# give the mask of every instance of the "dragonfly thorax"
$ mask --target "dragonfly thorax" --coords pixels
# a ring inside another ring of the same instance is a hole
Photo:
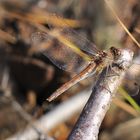
[[[98,64],[102,63],[105,58],[107,57],[107,53],[104,51],[99,51],[101,52],[97,53],[95,60],[94,60],[96,64]]]

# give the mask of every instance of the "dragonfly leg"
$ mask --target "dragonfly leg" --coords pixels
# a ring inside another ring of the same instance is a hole
[[[110,67],[108,68],[107,69],[106,74],[109,68],[110,68],[110,70],[114,73],[112,74],[107,75],[107,73],[106,76],[106,77],[119,76],[119,74],[113,70],[112,65],[107,66]]]

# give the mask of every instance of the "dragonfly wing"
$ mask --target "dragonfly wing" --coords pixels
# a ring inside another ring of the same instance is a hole
[[[92,55],[96,55],[99,51],[94,43],[88,40],[86,35],[84,33],[82,36],[82,33],[79,33],[74,30],[70,28],[66,28],[68,29],[63,29],[63,32],[61,33],[65,34],[65,38],[66,36],[68,40],[73,40],[74,44],[75,44],[82,50]]]
[[[70,40],[72,39],[77,46],[81,49],[90,54],[95,55],[97,55],[95,54],[101,50],[99,50],[97,49],[96,45],[87,39],[87,35],[83,32],[77,32],[71,28],[70,29],[71,25],[70,22],[66,20],[63,20],[63,22],[61,22],[61,28],[65,34],[67,38],[71,39]],[[56,16],[53,18],[57,19],[56,18],[60,21],[62,20],[62,17],[59,16],[55,14],[55,15],[54,14],[50,16],[54,16]],[[83,23],[84,22],[81,22],[81,26]]]
[[[39,48],[43,54],[49,58],[55,65],[61,69],[65,70],[65,71],[78,73],[86,67],[89,63],[90,62],[86,60],[81,56],[79,55],[70,48],[64,44],[55,36],[55,37],[50,35],[50,33],[36,32],[37,33],[33,33],[32,37],[33,47],[35,48]]]

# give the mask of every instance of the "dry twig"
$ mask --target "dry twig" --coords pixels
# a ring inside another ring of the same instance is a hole
[[[24,132],[20,132],[9,138],[7,139],[10,140],[14,140],[21,139],[19,140],[32,139],[36,139],[38,138],[38,134],[36,130],[31,126],[33,126],[39,130],[41,131],[39,132],[45,133],[49,131],[57,125],[62,122],[69,119],[72,115],[80,110],[85,104],[89,96],[90,91],[85,90],[79,94],[78,94],[67,101],[61,104],[52,111],[43,116],[38,120],[36,121],[30,126],[25,129]]]
[[[120,85],[121,81],[122,80],[126,70],[130,65],[132,60],[133,54],[131,51],[127,50],[121,50],[121,54],[119,58],[115,61],[113,62],[112,66],[108,71],[108,68],[105,68],[101,74],[96,84],[93,89],[92,93],[79,118],[74,128],[69,136],[68,140],[97,140],[98,138],[99,128],[106,113],[115,94],[115,92],[118,86]],[[120,64],[121,66],[123,68],[120,68]]]

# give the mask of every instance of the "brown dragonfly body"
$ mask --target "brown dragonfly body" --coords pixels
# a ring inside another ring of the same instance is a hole
[[[44,39],[46,42],[50,42],[51,46],[44,44],[47,46],[46,51],[42,53],[49,58],[53,63],[61,69],[66,70],[72,72],[76,72],[76,75],[69,81],[64,84],[53,93],[47,100],[50,101],[54,100],[56,98],[64,92],[73,86],[80,81],[86,78],[91,75],[97,75],[102,71],[104,67],[110,66],[119,53],[119,50],[113,47],[111,47],[109,51],[99,51],[93,43],[88,40],[84,38],[74,31],[73,30],[61,31],[60,32],[56,30],[57,31],[46,32],[48,33],[44,33],[36,32],[38,33],[33,35],[33,39],[40,40],[41,44]],[[72,67],[74,64],[78,66],[74,69]],[[59,59],[60,57],[60,60],[56,60]]]
[[[63,93],[70,88],[82,80],[90,76],[95,74],[98,75],[101,71],[105,67],[109,66],[115,57],[119,54],[119,50],[113,47],[111,47],[109,52],[106,52],[102,51],[96,55],[96,56],[85,69],[75,76],[69,81],[64,84],[59,88],[47,99],[49,102],[53,100]]]

